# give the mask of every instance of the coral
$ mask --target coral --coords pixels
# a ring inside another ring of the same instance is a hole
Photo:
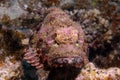
[[[15,59],[13,56],[10,56],[6,57],[4,61],[0,61],[0,80],[13,80],[20,79],[23,74],[22,73],[22,69],[21,62],[16,60]]]
[[[21,60],[24,52],[24,49],[28,47],[27,46],[29,45],[29,39],[33,33],[32,30],[28,29],[23,29],[25,28],[19,29],[15,29],[14,27],[10,28],[9,26],[9,28],[5,26],[1,25],[0,28],[0,52],[1,50],[2,54],[0,54],[1,59],[0,60],[4,60],[5,57],[10,56],[14,56],[17,60]]]
[[[61,0],[60,3],[60,5],[59,5],[62,9],[73,10],[75,5],[75,4],[74,0]]]
[[[91,42],[95,41],[96,38],[99,37],[107,31],[109,26],[109,20],[106,19],[101,16],[101,14],[100,10],[96,9],[88,9],[90,10],[80,9],[82,10],[78,10],[75,14],[74,16],[76,21],[80,21],[78,22],[80,23],[82,27],[85,32],[87,39],[86,38],[87,43],[93,43]]]
[[[42,4],[48,7],[52,6],[56,6],[59,5],[60,1],[61,0],[42,0]]]
[[[7,0],[0,0],[0,6],[3,7],[7,7],[7,8],[11,6],[12,5],[11,0],[5,1]]]
[[[120,68],[114,67],[106,69],[102,69],[98,68],[92,63],[91,62],[89,63],[82,69],[80,73],[75,80],[119,80],[120,78]]]
[[[41,6],[41,1],[37,0],[31,0],[33,1],[29,0],[25,1],[26,0],[18,0],[19,5],[22,9],[27,11],[30,12],[31,12],[35,9],[36,9]]]
[[[48,78],[49,71],[47,71],[43,69],[38,69],[38,72],[37,70],[39,80],[46,80],[47,76]]]
[[[83,10],[78,10],[78,12],[73,16],[75,17],[76,15],[76,17],[75,21],[76,20],[80,22],[83,29],[84,29],[87,39],[88,40],[86,40],[90,47],[89,50],[89,57],[90,61],[92,61],[98,65],[96,66],[103,67],[101,68],[105,67],[106,68],[115,66],[118,67],[120,66],[118,63],[119,63],[118,59],[117,59],[119,54],[119,50],[115,49],[119,46],[116,45],[120,44],[119,40],[120,34],[119,36],[120,32],[119,34],[120,31],[119,26],[120,24],[119,23],[120,21],[118,20],[119,16],[118,17],[119,13],[120,12],[116,12],[110,16],[109,17],[111,20],[108,19],[103,17],[103,13],[98,9],[91,9],[87,11],[88,10],[81,9]]]
[[[114,17],[114,19],[111,23],[109,28],[107,32],[104,33],[106,34],[103,34],[101,38],[100,36],[94,44],[94,48],[93,51],[95,51],[97,56],[95,56],[97,57],[93,59],[93,63],[94,62],[100,66],[101,67],[114,67],[112,66],[120,67],[119,63],[118,65],[119,61],[118,59],[119,51],[119,46],[117,45],[120,45],[120,39],[119,41],[120,37],[119,23],[120,22],[116,20],[118,19]],[[99,65],[98,63],[99,61]],[[100,46],[97,46],[98,45]]]
[[[4,14],[1,19],[1,22],[4,24],[9,24],[10,20],[10,17],[9,16]]]
[[[87,10],[83,9],[79,10],[74,14],[75,20],[80,22],[81,25],[85,32],[87,38],[86,41],[89,45],[89,57],[90,61],[92,61],[98,65],[96,66],[103,67],[101,68],[106,67],[104,68],[112,67],[114,66],[119,67],[119,61],[117,59],[119,51],[117,49],[116,51],[117,45],[118,43],[119,45],[119,35],[120,37],[119,32],[120,32],[119,29],[119,22],[118,18],[119,13],[118,12],[114,13],[111,17],[111,21],[108,21],[110,20],[105,18],[101,15],[103,15],[101,11],[100,10],[96,8],[97,9],[91,9]]]
[[[0,6],[0,20],[4,14],[10,17],[10,19],[14,19],[19,17],[23,14],[24,14],[28,13],[20,8],[18,2],[16,0],[12,1],[14,0],[6,0],[8,1],[5,0],[3,1],[7,1],[5,2],[8,3],[13,4],[9,7],[4,6]]]
[[[80,9],[85,9],[90,8],[90,1],[92,0],[74,0],[75,4],[75,8]],[[89,6],[89,7],[88,8],[88,6]]]
[[[117,9],[116,8],[117,8],[117,6],[120,6],[118,5],[119,4],[119,1],[113,1],[111,0],[110,2],[109,0],[105,0],[105,1],[103,0],[102,1],[98,1],[99,5],[98,5],[99,7],[98,8],[99,8],[99,10],[102,12],[103,17],[105,17],[105,18],[110,19],[112,15],[115,13]],[[118,3],[118,4],[117,4]]]

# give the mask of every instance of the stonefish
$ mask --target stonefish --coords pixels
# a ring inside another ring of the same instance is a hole
[[[75,22],[71,19],[69,15],[60,9],[55,7],[53,8],[54,7],[47,9],[48,14],[47,15],[42,23],[42,25],[40,29],[37,34],[38,40],[38,44],[36,45],[39,45],[37,50],[33,48],[28,49],[26,53],[25,54],[25,59],[34,66],[36,66],[36,68],[40,68],[44,66],[45,67],[47,66],[52,67],[56,67],[69,66],[82,68],[81,67],[88,62],[88,57],[87,59],[86,51],[87,47],[85,43],[85,36],[84,32],[79,24]]]

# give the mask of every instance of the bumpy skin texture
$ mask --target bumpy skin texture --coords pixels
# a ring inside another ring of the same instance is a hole
[[[76,23],[71,19],[70,20],[70,16],[60,9],[58,8],[51,8],[49,9],[48,10],[48,14],[44,20],[42,24],[41,28],[38,32],[38,36],[39,42],[38,40],[39,48],[40,49],[41,49],[40,57],[40,61],[42,64],[46,64],[52,67],[64,66],[68,66],[81,67],[88,62],[86,54],[86,49],[85,40],[84,42],[85,37],[84,33],[80,25]]]

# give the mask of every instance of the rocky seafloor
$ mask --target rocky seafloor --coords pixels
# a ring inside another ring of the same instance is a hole
[[[0,80],[53,80],[120,80],[120,0],[1,0],[0,3]],[[36,32],[40,30],[43,21],[47,14],[47,9],[51,8],[49,7],[56,7],[60,8],[69,15],[70,15],[71,19],[77,23],[80,24],[84,32],[86,37],[85,42],[87,43],[88,47],[87,56],[90,62],[86,65],[84,65],[82,69],[74,68],[61,67],[57,68],[52,68],[50,71],[41,69],[37,70],[36,68],[32,66],[23,59],[24,53],[28,46],[36,47],[37,43],[37,41]],[[9,59],[14,58],[10,56],[15,56],[14,61]],[[20,62],[22,62],[22,66],[21,64]],[[12,67],[15,66],[14,68]],[[22,70],[20,69],[23,68]]]

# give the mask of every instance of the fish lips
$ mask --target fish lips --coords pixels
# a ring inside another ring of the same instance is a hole
[[[53,66],[58,67],[72,66],[73,67],[81,68],[84,64],[83,58],[80,56],[77,56],[73,57],[60,57],[52,59],[52,62]]]

